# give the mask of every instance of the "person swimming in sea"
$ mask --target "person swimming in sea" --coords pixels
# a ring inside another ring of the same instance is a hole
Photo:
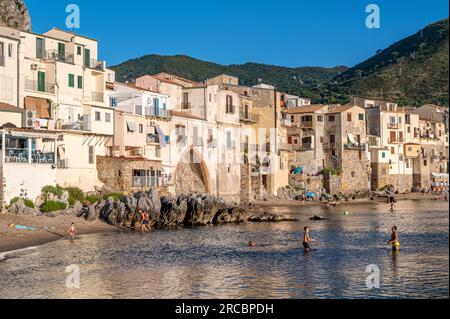
[[[390,241],[388,243],[391,247],[392,245],[392,249],[394,252],[398,252],[399,250],[400,245],[398,231],[397,226],[393,226],[391,230],[392,232]]]
[[[304,250],[305,252],[309,252],[310,250],[310,242],[314,242],[314,240],[310,238],[309,232],[310,230],[308,226],[307,225],[304,229],[303,244]]]
[[[253,248],[257,246],[256,242],[252,241],[249,242],[249,247]]]

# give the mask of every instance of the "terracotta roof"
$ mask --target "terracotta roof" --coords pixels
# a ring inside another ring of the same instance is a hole
[[[0,111],[12,112],[21,113],[25,112],[25,110],[12,105],[1,102],[0,103]]]
[[[170,110],[170,114],[173,116],[188,118],[193,119],[200,120],[204,120],[204,118],[190,114],[185,112],[173,110]]]
[[[287,109],[285,112],[289,114],[296,114],[313,113],[326,107],[325,105],[320,105],[312,105],[296,107],[296,108]]]
[[[127,84],[119,83],[121,84],[137,90],[141,90],[142,91],[154,93],[164,95],[166,95],[159,92],[152,90],[147,89],[139,87],[134,84]]]
[[[176,85],[182,87],[184,86],[182,85],[181,84],[174,81],[170,80],[160,77],[156,76],[151,76],[158,80],[162,82],[164,82],[170,84]]]

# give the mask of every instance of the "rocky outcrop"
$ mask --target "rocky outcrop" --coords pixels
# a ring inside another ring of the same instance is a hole
[[[31,20],[29,12],[23,0],[0,0],[0,26],[4,26],[21,30],[22,31],[31,31]]]
[[[8,213],[14,215],[26,215],[37,216],[42,215],[40,211],[34,208],[27,207],[24,200],[21,197],[18,201],[10,205],[8,209]]]
[[[294,218],[289,218],[285,216],[281,215],[271,214],[266,212],[259,216],[251,216],[248,220],[248,221],[253,222],[260,222],[258,223],[265,222],[271,223],[280,222],[296,222],[299,220]]]
[[[152,190],[148,192],[141,192],[137,193],[132,196],[123,196],[119,201],[115,201],[111,198],[106,201],[102,201],[94,205],[86,206],[79,212],[78,216],[89,221],[93,221],[99,219],[104,221],[111,225],[119,227],[135,228],[140,226],[140,217],[139,210],[148,212],[150,216],[150,227],[155,228],[167,228],[181,226],[203,226],[245,222],[246,216],[246,211],[239,207],[230,207],[222,200],[208,194],[198,195],[181,195],[177,198],[172,198],[166,197],[160,198],[157,191]]]

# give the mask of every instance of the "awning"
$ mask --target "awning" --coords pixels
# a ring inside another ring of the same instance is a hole
[[[164,133],[160,127],[161,126],[156,126],[155,128],[158,134],[159,138],[160,145],[161,147],[165,147],[166,145],[166,138]]]
[[[23,132],[25,131],[8,131],[8,133],[10,136],[17,137],[36,138],[49,139],[57,139],[58,135],[56,134],[44,133],[40,133],[37,131]]]
[[[353,135],[354,134],[350,134],[349,132],[348,137],[351,144],[357,145],[359,144],[355,139]]]
[[[131,132],[135,132],[137,131],[137,127],[135,122],[132,122],[128,121],[127,124],[128,130]]]

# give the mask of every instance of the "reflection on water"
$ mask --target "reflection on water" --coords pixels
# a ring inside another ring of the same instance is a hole
[[[400,202],[396,213],[390,213],[386,204],[349,205],[335,208],[319,207],[280,207],[269,209],[273,212],[294,216],[301,220],[297,223],[257,224],[156,231],[146,235],[131,233],[104,234],[83,236],[74,242],[62,240],[32,250],[13,253],[0,263],[0,297],[7,298],[297,298],[449,298],[449,250],[448,246],[449,216],[447,202]],[[66,267],[72,264],[79,265],[81,273],[81,288],[76,291],[65,288]],[[367,290],[365,267],[370,264],[377,264],[381,271],[381,287],[377,290]],[[394,254],[387,245],[390,227],[394,224],[398,226],[402,245],[399,254]],[[317,241],[308,255],[304,253],[302,247],[302,228],[309,224]],[[322,215],[328,219],[324,221],[308,221],[312,215]],[[250,239],[259,243],[257,248],[246,247]],[[342,213],[349,209],[349,217]]]

